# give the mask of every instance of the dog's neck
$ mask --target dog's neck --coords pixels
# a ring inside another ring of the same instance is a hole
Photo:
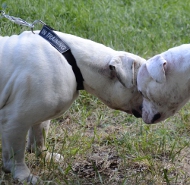
[[[113,86],[109,84],[114,83],[112,79],[110,74],[109,63],[112,57],[118,53],[114,50],[101,44],[92,41],[68,34],[61,33],[57,33],[60,37],[60,38],[64,40],[70,48],[72,53],[75,58],[75,59],[84,79],[83,86],[84,84],[84,90],[96,96],[109,106],[107,100],[108,99],[110,99],[109,95],[112,90]]]
[[[88,86],[94,89],[98,88],[102,88],[100,86],[100,81],[102,81],[101,75],[105,75],[109,76],[106,78],[110,78],[111,77],[107,74],[109,73],[109,68],[108,64],[111,59],[111,58],[118,52],[114,50],[101,44],[94,42],[90,40],[81,38],[73,35],[61,33],[58,32],[59,37],[64,40],[70,48],[72,53],[83,76],[84,80],[84,84],[86,87]]]

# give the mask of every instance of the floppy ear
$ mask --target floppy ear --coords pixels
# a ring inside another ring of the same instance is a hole
[[[134,59],[130,58],[125,55],[121,55],[123,56],[117,56],[113,57],[109,63],[109,66],[110,70],[114,71],[116,75],[116,76],[122,85],[128,88],[129,88],[133,87],[134,83]]]
[[[158,55],[152,58],[147,61],[146,65],[148,72],[153,79],[157,82],[160,83],[164,83],[166,80],[165,71],[165,67],[167,63],[167,61],[162,57]]]

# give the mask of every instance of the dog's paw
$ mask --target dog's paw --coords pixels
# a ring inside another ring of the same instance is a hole
[[[42,185],[42,182],[40,178],[31,174],[29,176],[25,178],[21,177],[15,177],[13,182],[16,184],[20,184],[35,185]]]
[[[27,183],[30,184],[35,185],[39,184],[38,185],[42,184],[42,182],[39,177],[35,176],[31,174],[30,174],[27,179]]]
[[[48,162],[52,162],[50,161],[57,162],[58,163],[63,161],[64,159],[64,158],[61,154],[55,153],[51,153],[47,151],[48,152],[45,152],[42,156],[43,159],[45,156],[45,161]]]

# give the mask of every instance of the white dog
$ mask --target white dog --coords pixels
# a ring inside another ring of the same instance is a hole
[[[10,37],[0,37],[0,124],[2,136],[3,167],[4,171],[12,173],[14,178],[20,181],[26,180],[31,181],[34,185],[37,181],[37,178],[31,174],[25,163],[24,156],[26,136],[29,129],[29,134],[27,146],[28,150],[33,151],[36,146],[39,152],[44,151],[44,138],[43,129],[48,133],[49,124],[48,120],[62,115],[71,105],[78,95],[76,78],[71,66],[62,54],[57,51],[52,45],[39,35],[39,30],[34,33],[30,32],[24,32],[19,35],[14,35]],[[70,48],[84,79],[83,84],[85,90],[90,93],[96,96],[111,108],[121,110],[138,117],[142,116],[139,107],[142,103],[142,97],[137,90],[136,80],[138,69],[145,60],[138,56],[126,52],[116,51],[110,48],[92,41],[68,34],[57,32],[56,33]],[[55,158],[61,156],[54,153]]]
[[[151,58],[144,64],[140,67],[137,78],[138,90],[142,93],[143,97],[142,113],[142,117],[145,123],[156,123],[161,121],[173,115],[189,100],[190,96],[190,44],[185,44],[180,46],[172,48],[162,53]]]

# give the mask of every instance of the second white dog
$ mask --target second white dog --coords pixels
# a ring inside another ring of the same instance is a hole
[[[189,100],[190,96],[190,44],[185,44],[180,46],[172,48],[162,53],[151,58],[144,64],[140,67],[137,79],[138,89],[143,95],[142,117],[145,123],[156,123],[161,121],[173,115]]]
[[[29,129],[29,137],[27,146],[28,150],[33,151],[37,147],[40,153],[44,148],[44,144],[43,131],[48,132],[49,124],[48,120],[56,117],[64,113],[78,96],[76,78],[71,67],[65,58],[61,54],[36,32],[23,32],[22,34],[9,37],[0,37],[0,117],[0,124],[2,135],[2,139],[3,165],[4,171],[12,173],[15,179],[29,181],[34,184],[37,182],[37,178],[31,174],[29,169],[25,163],[24,157],[26,136]],[[111,108],[121,110],[130,114],[134,114],[138,117],[142,116],[139,107],[142,103],[142,98],[137,90],[136,81],[137,72],[141,64],[146,61],[142,58],[126,52],[116,51],[110,48],[92,41],[68,34],[57,32],[57,34],[70,48],[84,79],[83,85],[86,91],[96,96]],[[60,155],[54,154],[55,157]]]

